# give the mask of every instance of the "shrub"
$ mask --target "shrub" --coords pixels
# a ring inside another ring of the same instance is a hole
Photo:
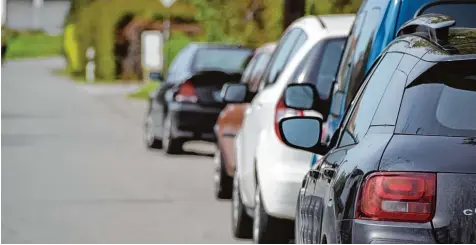
[[[181,16],[184,18],[193,18],[195,10],[193,5],[178,1],[169,10],[162,6],[158,0],[114,0],[112,1],[95,1],[78,11],[76,19],[76,39],[78,40],[79,64],[81,68],[81,72],[84,72],[84,68],[86,63],[85,53],[88,47],[94,47],[96,52],[96,74],[98,78],[108,80],[115,79],[116,68],[114,54],[115,28],[118,21],[127,13],[131,13],[137,16],[145,16],[151,18],[156,13],[165,13],[171,16]]]

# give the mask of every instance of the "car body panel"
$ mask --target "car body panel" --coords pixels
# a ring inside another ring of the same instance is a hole
[[[224,165],[226,173],[230,176],[234,176],[236,164],[235,155],[234,138],[241,127],[245,112],[249,105],[249,103],[243,103],[241,104],[229,104],[221,111],[215,126],[215,132],[217,139],[217,145],[224,159]],[[248,84],[250,90],[255,91],[259,84],[259,80],[268,62],[269,57],[261,60],[265,54],[266,57],[270,56],[276,47],[276,43],[268,43],[256,49],[248,65],[246,69],[250,69],[248,77],[245,77],[246,70],[240,82]]]

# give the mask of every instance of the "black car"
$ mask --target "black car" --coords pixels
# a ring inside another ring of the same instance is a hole
[[[346,112],[344,119],[328,145],[319,142],[322,122],[320,118],[308,117],[293,117],[280,120],[280,129],[284,142],[289,146],[325,155],[322,159],[312,167],[303,180],[298,199],[295,228],[296,243],[476,243],[476,35],[475,29],[451,28],[456,22],[447,16],[431,14],[421,16],[406,23],[399,31],[399,37],[386,48],[375,62]],[[285,90],[285,105],[297,109],[315,109],[317,92],[312,84],[292,84]]]
[[[213,129],[218,116],[224,105],[221,101],[219,94],[222,86],[228,82],[239,82],[245,65],[252,55],[253,50],[239,45],[202,43],[191,43],[181,50],[170,66],[167,77],[158,90],[151,94],[144,129],[144,139],[148,148],[159,148],[163,147],[166,152],[172,154],[181,152],[183,143],[190,140],[201,140],[214,142],[216,138]]]

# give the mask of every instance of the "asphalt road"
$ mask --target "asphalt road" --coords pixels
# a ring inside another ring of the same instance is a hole
[[[126,99],[123,93],[132,87],[85,86],[74,83],[65,78],[53,76],[50,70],[63,66],[62,59],[53,58],[21,61],[10,61],[2,67],[1,93],[2,119],[1,205],[2,243],[234,243],[231,233],[230,202],[218,201],[213,198],[212,158],[206,154],[213,153],[213,146],[200,143],[186,146],[188,155],[167,157],[160,151],[147,151],[142,142],[142,122],[145,103]]]

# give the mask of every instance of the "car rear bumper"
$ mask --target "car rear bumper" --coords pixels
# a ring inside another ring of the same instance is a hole
[[[428,243],[433,244],[437,243],[433,235],[431,223],[414,223],[392,222],[381,221],[361,220],[348,220],[344,221],[341,221],[340,227],[352,227],[352,234],[351,241],[344,241],[345,237],[343,237],[343,243],[350,243],[369,244],[373,243],[382,244],[401,244]],[[347,232],[342,232],[340,233],[344,234]]]
[[[213,107],[207,107],[195,104],[181,103],[169,103],[169,111],[172,121],[172,126],[171,130],[174,138],[179,138],[185,140],[200,140],[212,142],[216,142],[216,136],[214,130],[214,126],[221,111],[221,108]]]

